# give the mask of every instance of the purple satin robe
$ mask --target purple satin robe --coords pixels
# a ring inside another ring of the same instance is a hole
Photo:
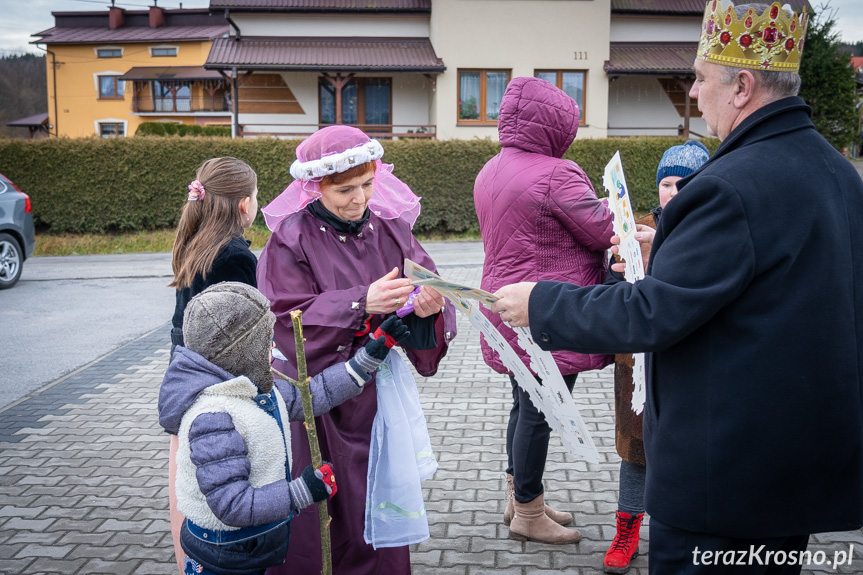
[[[271,300],[271,308],[277,317],[275,339],[278,348],[290,361],[274,360],[274,368],[296,378],[296,356],[290,310],[301,309],[308,369],[310,377],[337,363],[346,361],[368,342],[368,336],[356,337],[355,333],[362,328],[368,286],[397,266],[401,271],[406,257],[434,271],[434,263],[412,234],[408,225],[400,220],[383,220],[372,214],[360,235],[340,234],[304,209],[285,218],[268,241],[257,267],[258,287]],[[333,463],[339,491],[329,503],[333,569],[334,575],[410,574],[410,559],[408,546],[375,550],[363,539],[368,459],[372,424],[377,410],[376,388],[372,380],[360,394],[315,420],[323,459]],[[321,573],[320,534],[317,511],[311,506],[292,520],[291,537],[287,559],[283,565],[269,569],[268,575]],[[417,370],[423,376],[433,375],[456,333],[455,309],[448,304],[435,321],[436,348],[425,350],[403,349]],[[295,475],[311,462],[306,432],[301,422],[291,424],[293,469]],[[382,315],[374,315],[371,324],[373,332],[383,320]]]

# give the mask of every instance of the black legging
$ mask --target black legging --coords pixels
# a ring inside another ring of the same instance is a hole
[[[515,497],[521,503],[528,503],[543,493],[542,480],[548,448],[550,429],[543,414],[534,407],[527,392],[519,387],[514,377],[510,376],[513,392],[513,404],[507,429],[506,444],[508,459],[507,473],[514,475]],[[571,394],[578,374],[563,375],[564,381]],[[537,377],[537,381],[541,383],[541,379]]]

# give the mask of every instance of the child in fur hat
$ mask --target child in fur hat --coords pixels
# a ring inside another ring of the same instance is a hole
[[[291,518],[304,507],[333,496],[337,490],[331,465],[326,462],[317,470],[310,465],[292,481],[286,447],[287,421],[304,419],[300,395],[295,386],[271,376],[269,353],[275,319],[267,299],[256,289],[243,283],[225,282],[210,287],[192,299],[185,309],[183,327],[185,347],[179,346],[161,385],[159,400],[159,422],[168,432],[178,434],[176,491],[179,511],[186,517],[181,534],[186,573],[249,575],[263,574],[267,567],[283,564],[287,552]],[[332,366],[310,380],[315,416],[322,414],[359,393],[395,343],[404,339],[410,333],[397,317],[391,316],[380,327],[372,340],[347,362]]]

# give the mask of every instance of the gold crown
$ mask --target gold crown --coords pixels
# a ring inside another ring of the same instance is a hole
[[[790,18],[777,1],[759,15],[751,8],[738,19],[734,6],[728,1],[726,9],[719,0],[708,0],[704,15],[697,57],[703,61],[727,66],[774,71],[798,72],[800,63],[808,19],[806,12],[794,12]]]

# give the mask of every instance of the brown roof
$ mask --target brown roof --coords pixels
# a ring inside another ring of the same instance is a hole
[[[15,120],[7,123],[7,126],[18,127],[35,127],[40,126],[48,122],[49,114],[46,112]]]
[[[374,38],[360,37],[338,38],[298,37],[245,37],[240,41],[230,38],[215,39],[204,67],[211,69],[228,69],[234,67],[247,70],[341,71],[349,72],[372,71],[397,72],[442,73],[445,69],[444,63],[436,54],[428,38]]]
[[[610,43],[610,59],[605,63],[604,68],[608,76],[637,75],[668,76],[693,76],[692,68],[697,51],[698,43],[631,43]]]
[[[230,9],[242,11],[315,12],[431,12],[431,0],[210,0],[210,9]]]
[[[611,0],[611,12],[618,14],[650,14],[673,15],[703,15],[708,0]],[[806,7],[811,14],[812,10],[808,0],[784,0],[783,4],[787,2],[793,9],[798,10],[802,7]],[[765,4],[770,2],[765,0]]]
[[[134,67],[117,79],[119,80],[132,81],[168,81],[191,80],[203,80],[222,79],[221,74],[215,70],[207,70],[202,67],[184,66],[176,66],[172,67]]]
[[[33,35],[42,38],[31,43],[65,44],[134,43],[184,41],[206,41],[225,35],[228,31],[228,25],[216,26],[164,26],[156,28],[133,26],[128,26],[111,29],[107,27],[54,27]]]

